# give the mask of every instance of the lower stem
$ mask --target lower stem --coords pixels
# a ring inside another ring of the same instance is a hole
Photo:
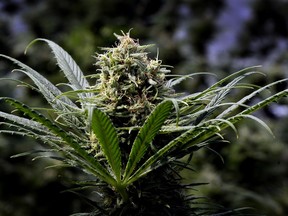
[[[119,184],[116,188],[117,191],[121,196],[124,202],[127,202],[129,199],[128,192],[127,194],[126,186],[120,185]]]

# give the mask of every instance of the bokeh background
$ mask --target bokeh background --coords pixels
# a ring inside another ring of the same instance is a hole
[[[131,36],[140,40],[141,44],[155,44],[155,49],[151,49],[151,57],[155,58],[158,53],[164,64],[173,66],[172,74],[186,74],[207,71],[214,73],[220,79],[231,73],[243,68],[262,64],[260,70],[267,76],[256,76],[247,81],[259,85],[288,77],[288,0],[282,0],[151,0],[0,0],[0,53],[12,56],[24,62],[43,74],[54,82],[65,81],[46,45],[40,43],[35,45],[24,55],[25,47],[35,38],[46,38],[56,42],[69,52],[87,75],[95,72],[93,55],[102,47],[115,45],[115,37],[113,33],[121,34],[121,30],[127,32],[131,29]],[[201,182],[209,182],[209,184],[198,188],[197,193],[208,196],[214,201],[228,208],[248,206],[253,207],[256,213],[274,216],[288,216],[288,111],[287,100],[273,105],[257,113],[272,129],[276,138],[271,137],[262,127],[248,120],[237,125],[239,131],[238,136],[228,130],[225,137],[231,142],[211,147],[223,156],[223,159],[210,150],[202,150],[195,155],[192,161],[195,172],[183,173],[186,181]],[[30,139],[14,136],[0,135],[0,216],[64,216],[89,209],[89,205],[73,193],[65,192],[71,184],[68,180],[80,176],[76,170],[64,169],[45,169],[55,163],[50,160],[40,159],[32,162],[33,157],[10,158],[9,156],[34,149],[40,149],[41,145]],[[44,101],[36,93],[20,87],[16,88],[14,82],[0,80],[0,96],[13,96],[38,107]],[[190,92],[199,91],[215,82],[215,77],[207,76],[199,76],[184,83],[178,90]],[[0,78],[26,78],[11,72],[13,65],[5,60],[0,59]],[[288,87],[283,83],[270,90],[273,92]],[[1,103],[1,111],[7,108]]]

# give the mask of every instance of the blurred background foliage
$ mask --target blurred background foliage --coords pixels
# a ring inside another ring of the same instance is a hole
[[[100,47],[115,45],[114,33],[126,32],[132,29],[131,36],[139,39],[141,44],[156,44],[155,49],[151,49],[151,57],[155,57],[159,48],[159,57],[165,64],[173,66],[172,74],[188,74],[203,71],[213,72],[219,79],[246,66],[262,65],[261,70],[268,76],[256,76],[248,81],[259,86],[288,76],[288,0],[215,0],[211,1],[193,0],[72,0],[0,0],[0,53],[19,59],[37,70],[53,81],[66,81],[50,56],[50,52],[44,44],[37,44],[28,50],[28,54],[24,56],[24,49],[33,39],[41,37],[55,41],[70,53],[86,74],[95,73],[93,53],[100,51]],[[195,154],[192,162],[195,172],[183,173],[188,182],[209,182],[207,186],[201,186],[196,193],[206,195],[216,202],[228,208],[247,206],[253,207],[257,213],[276,216],[288,215],[288,114],[287,101],[279,101],[263,111],[257,113],[272,129],[276,138],[271,137],[266,130],[249,120],[238,125],[238,138],[233,131],[227,130],[226,137],[230,143],[211,146],[214,150],[205,149]],[[24,151],[42,148],[36,142],[20,137],[0,135],[0,216],[31,216],[66,215],[90,208],[74,194],[65,191],[72,184],[66,179],[82,178],[76,170],[56,169],[44,169],[55,162],[41,159],[34,162],[31,157],[10,158],[10,156]],[[36,106],[43,102],[36,93],[24,88],[15,88],[15,83],[1,80],[0,91],[2,96],[13,96]],[[214,82],[216,78],[212,76],[199,76],[185,82],[178,90],[190,92],[200,91]],[[0,76],[8,78],[20,76],[15,73],[10,73],[14,66],[2,59],[0,65]],[[283,83],[270,91],[275,91],[288,87]],[[237,92],[230,97],[239,97],[242,92]],[[221,157],[213,152],[221,153]],[[1,110],[5,108],[1,103]]]

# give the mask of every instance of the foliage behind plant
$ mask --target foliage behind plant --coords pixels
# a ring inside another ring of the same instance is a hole
[[[223,142],[223,130],[230,126],[237,134],[234,124],[245,118],[250,118],[259,123],[271,132],[268,126],[258,118],[250,114],[288,94],[287,90],[283,90],[249,106],[248,102],[260,93],[265,92],[271,87],[287,80],[280,80],[263,87],[257,87],[241,82],[248,76],[259,76],[259,72],[255,71],[257,67],[248,68],[237,72],[219,81],[207,89],[193,94],[176,94],[173,88],[184,80],[191,78],[198,73],[184,76],[175,76],[169,75],[168,66],[163,66],[159,59],[149,59],[147,51],[148,46],[142,46],[127,33],[122,35],[116,35],[119,42],[115,48],[103,48],[104,53],[95,55],[97,69],[96,73],[86,77],[70,55],[55,43],[46,39],[38,39],[34,41],[44,41],[50,46],[58,64],[68,81],[64,86],[72,89],[68,91],[62,91],[57,87],[33,69],[17,60],[4,55],[0,56],[10,60],[20,67],[17,71],[25,74],[34,82],[33,86],[22,81],[18,82],[42,94],[52,108],[32,108],[15,99],[6,97],[0,98],[22,114],[18,116],[0,111],[0,115],[3,119],[1,133],[24,135],[40,140],[50,146],[47,152],[59,153],[60,157],[51,156],[59,160],[64,164],[81,169],[88,174],[87,181],[78,182],[81,188],[90,188],[99,194],[94,199],[89,201],[95,208],[92,215],[205,215],[215,213],[220,209],[204,206],[199,206],[199,197],[186,194],[187,189],[199,184],[182,185],[179,173],[182,169],[188,168],[193,152],[217,142]],[[236,89],[242,90],[244,88],[252,91],[237,101],[226,101],[227,95]],[[235,212],[231,210],[227,214]]]

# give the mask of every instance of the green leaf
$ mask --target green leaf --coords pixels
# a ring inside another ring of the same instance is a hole
[[[139,162],[145,154],[150,144],[156,135],[160,130],[166,119],[169,115],[170,114],[173,103],[169,100],[168,100],[159,104],[149,116],[140,130],[133,144],[129,157],[126,167],[124,175],[124,181],[128,179],[132,173]]]
[[[118,182],[121,180],[121,154],[119,145],[119,141],[116,130],[112,123],[112,122],[108,116],[100,110],[99,109],[95,109],[93,110],[92,121],[91,126],[94,133],[109,164]]]
[[[196,145],[219,133],[220,130],[225,128],[229,126],[235,130],[235,127],[230,123],[225,120],[221,120],[217,119],[217,121],[209,121],[209,124],[195,127],[193,127],[189,130],[179,136],[171,141],[166,145],[157,151],[156,153],[146,160],[144,164],[131,176],[127,182],[127,184],[130,184],[137,180],[148,173],[155,169],[154,166],[157,168],[162,165],[158,163],[163,159],[168,158],[168,156],[173,154],[173,150],[177,149],[177,151],[180,151],[192,146],[192,145]],[[221,125],[222,127],[218,126]]]
[[[135,172],[134,172],[132,176],[128,179],[127,184],[130,184],[137,180],[148,173],[151,169],[150,168],[154,163],[158,161],[166,155],[172,148],[176,148],[179,147],[188,141],[193,137],[195,133],[194,128],[192,128],[192,129],[184,133],[175,139],[170,142],[159,150],[147,160],[146,160],[144,164],[142,164],[140,168]]]
[[[35,121],[21,117],[11,114],[10,114],[0,111],[0,117],[1,117],[12,122],[16,125],[18,126],[19,125],[24,128],[29,128],[27,129],[38,131],[36,132],[50,134],[50,130],[49,132],[46,127],[45,127],[39,123]]]
[[[69,81],[72,85],[73,90],[86,89],[90,87],[88,86],[90,86],[83,73],[79,67],[70,55],[62,48],[58,45],[52,41],[46,39],[40,38],[31,42],[26,49],[32,44],[37,41],[43,41],[47,43],[52,50],[59,66]],[[89,94],[86,95],[89,96]]]
[[[59,97],[62,93],[59,89],[48,80],[36,71],[31,68],[23,63],[11,57],[3,55],[0,54],[0,57],[3,57],[11,61],[23,69],[15,69],[14,71],[20,72],[25,74],[34,82],[37,87],[39,92],[44,96],[47,101],[56,111],[63,112],[71,112],[71,110],[75,111],[76,110],[78,111],[79,109],[69,98],[65,96]],[[68,123],[72,122],[74,126],[75,125],[81,125],[80,121],[76,118],[72,116],[65,116],[64,120],[68,122]]]
[[[10,156],[10,158],[16,158],[25,156],[34,154],[43,153],[52,152],[56,152],[53,150],[46,149],[44,150],[35,150],[24,152]]]
[[[263,121],[257,117],[256,117],[252,115],[241,115],[245,118],[249,118],[255,121],[264,127],[271,136],[275,138],[275,136],[269,126]]]
[[[64,104],[69,105],[69,107],[73,107],[77,108],[77,107],[70,99],[66,97],[62,97],[58,100],[62,101],[58,103],[55,103],[59,101],[54,101],[56,96],[58,96],[62,94],[62,92],[54,85],[48,80],[36,71],[30,67],[19,61],[11,57],[4,55],[0,54],[0,57],[3,57],[11,61],[16,64],[23,69],[19,70],[13,70],[16,71],[21,72],[26,74],[36,85],[48,102],[56,108],[62,110]]]
[[[168,88],[171,88],[179,84],[189,78],[193,79],[193,76],[202,75],[211,75],[215,76],[215,74],[207,72],[197,72],[199,73],[194,73],[186,75],[170,75],[176,78],[169,79],[166,84],[167,89]]]
[[[284,90],[265,99],[250,107],[245,109],[244,111],[225,120],[217,117],[217,119],[205,122],[197,127],[192,127],[192,128],[173,140],[166,145],[160,149],[153,155],[144,162],[138,170],[133,173],[133,174],[126,182],[127,185],[132,183],[148,173],[154,169],[150,168],[153,166],[161,160],[169,157],[169,155],[173,154],[173,149],[184,150],[190,148],[190,147],[206,140],[215,135],[219,135],[219,133],[228,127],[232,127],[233,130],[235,130],[234,124],[246,118],[251,118],[257,121],[271,133],[271,132],[267,125],[258,119],[250,116],[250,114],[275,101],[281,98],[288,96],[288,90]],[[256,90],[255,92],[261,91]],[[266,86],[262,88],[267,88]],[[243,102],[242,100],[239,102]]]
[[[225,99],[227,95],[232,89],[237,88],[237,83],[238,83],[243,79],[248,76],[257,73],[252,71],[253,72],[248,72],[244,74],[240,75],[236,77],[231,81],[223,87],[217,88],[217,90],[215,89],[210,92],[209,91],[209,95],[211,93],[214,95],[213,98],[211,98],[209,103],[207,104],[206,108],[214,107],[215,105],[219,104]],[[215,106],[215,109],[213,109],[204,113],[203,114],[198,116],[194,123],[195,124],[197,124],[202,121],[206,118],[213,113],[216,108]]]
[[[217,118],[222,118],[227,115],[231,113],[235,110],[241,105],[239,104],[243,104],[246,102],[251,99],[258,94],[263,91],[270,88],[271,87],[283,82],[287,82],[288,81],[287,77],[286,79],[279,80],[264,86],[258,89],[247,95],[240,100],[232,106],[227,109],[219,115],[218,114]],[[268,99],[262,100],[264,101],[259,102],[258,108],[256,109],[259,109],[278,99],[279,98],[287,96],[287,89],[285,94],[285,90],[282,92],[280,92],[274,95],[273,95]],[[246,110],[251,110],[249,112],[247,111],[245,114],[251,113],[255,111],[257,111],[253,109],[256,108],[253,106],[254,108],[250,108]]]
[[[234,77],[237,79],[239,79],[236,77],[246,76],[255,73],[257,73],[262,74],[259,72],[255,72],[254,69],[259,68],[259,66],[252,66],[254,67],[249,67],[236,72],[222,79],[211,86],[205,90],[201,92],[194,94],[189,95],[184,97],[183,100],[188,103],[189,101],[193,103],[193,101],[197,99],[207,95],[211,93],[214,94],[218,87],[221,86],[221,85]],[[252,69],[254,70],[252,71],[251,71]],[[242,79],[241,77],[240,79]]]
[[[6,97],[0,99],[5,101],[34,120],[38,122],[49,129],[54,135],[60,138],[68,145],[73,148],[74,152],[71,156],[81,166],[87,171],[93,174],[102,180],[114,186],[117,184],[114,179],[108,172],[95,158],[91,156],[79,145],[78,140],[75,140],[72,136],[57,125],[52,122],[40,113],[32,109],[26,105],[14,99]]]

